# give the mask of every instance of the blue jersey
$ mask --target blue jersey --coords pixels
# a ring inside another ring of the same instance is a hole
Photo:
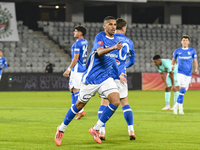
[[[7,62],[5,58],[4,57],[0,57],[0,67],[4,67],[3,68],[3,69],[7,68]],[[0,69],[1,71],[1,68]]]
[[[115,64],[115,58],[113,57],[117,57],[117,55],[110,53],[104,54],[106,55],[100,56],[98,55],[96,49],[100,47],[102,47],[106,48],[111,47],[115,45],[119,42],[119,39],[115,36],[112,38],[106,36],[105,32],[100,32],[100,33],[96,35],[91,53],[90,54],[87,64],[87,67],[82,79],[83,84],[84,83],[91,84],[99,84],[101,83],[110,77],[110,71],[113,65],[114,62]],[[118,50],[113,50],[116,51]]]
[[[197,57],[196,50],[192,48],[188,47],[188,49],[179,48],[174,51],[173,56],[174,59],[177,59],[178,63],[178,73],[183,74],[187,76],[191,76],[192,74],[192,69],[193,59],[197,59]]]
[[[117,50],[110,52],[112,53],[116,53],[117,57],[116,56],[116,61],[119,69],[122,73],[126,74],[126,61],[129,56],[131,57],[135,57],[135,54],[134,47],[133,43],[129,38],[122,34],[118,34],[118,33],[114,35],[118,37],[121,42],[122,40],[121,44],[123,45],[123,47],[121,50],[115,51]],[[111,69],[111,77],[114,79],[119,79],[119,77],[114,69]]]
[[[85,39],[78,39],[72,46],[71,55],[73,61],[73,59],[75,54],[79,54],[79,58],[77,63],[76,64],[72,69],[73,72],[77,72],[81,73],[85,72],[86,68],[87,50],[88,52],[88,41]]]

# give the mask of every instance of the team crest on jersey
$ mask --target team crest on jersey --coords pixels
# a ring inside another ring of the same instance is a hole
[[[98,42],[99,45],[103,45],[104,43],[101,41]]]
[[[189,53],[188,51],[188,55],[191,55],[190,51]]]
[[[116,60],[117,65],[119,66],[120,65],[120,61],[118,60]]]

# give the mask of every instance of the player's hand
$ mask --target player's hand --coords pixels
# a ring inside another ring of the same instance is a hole
[[[199,74],[199,72],[196,68],[195,70],[196,74]]]
[[[1,71],[3,68],[1,65],[0,67]]]
[[[171,90],[175,91],[175,87],[176,86],[172,85]]]
[[[64,77],[69,77],[70,71],[68,70],[66,70],[63,74]]]
[[[127,76],[126,74],[122,73],[121,74],[119,77],[121,82],[123,83],[127,83],[127,79],[124,77]]]
[[[175,66],[174,68],[174,65],[170,66],[173,68],[170,69],[174,70]]]
[[[122,41],[118,42],[114,47],[116,49],[120,49],[124,46],[120,44]]]

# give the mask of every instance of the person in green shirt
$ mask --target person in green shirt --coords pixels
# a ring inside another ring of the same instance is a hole
[[[165,59],[161,59],[160,55],[155,55],[153,58],[154,65],[156,66],[160,74],[162,79],[165,84],[165,98],[166,106],[161,110],[172,110],[174,109],[170,107],[170,102],[171,92],[169,91],[173,90],[174,92],[174,103],[175,105],[179,94],[179,86],[177,78],[177,71],[178,67],[176,63],[174,66],[174,70],[171,69],[171,61],[173,60]],[[166,72],[167,74],[166,78],[165,76],[166,75],[162,72]]]

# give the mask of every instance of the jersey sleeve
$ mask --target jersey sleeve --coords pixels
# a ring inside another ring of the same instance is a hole
[[[97,34],[94,41],[93,48],[95,50],[100,47],[104,47],[104,44],[103,39],[101,35],[102,34]]]
[[[161,69],[157,68],[159,73],[162,73],[163,71]]]
[[[197,57],[196,50],[194,48],[194,52],[192,56],[193,59],[197,59]]]
[[[81,46],[82,46],[80,42],[76,42],[74,46],[74,53],[76,53],[80,54]]]
[[[173,58],[176,59],[178,55],[177,50],[175,50],[173,54]]]

